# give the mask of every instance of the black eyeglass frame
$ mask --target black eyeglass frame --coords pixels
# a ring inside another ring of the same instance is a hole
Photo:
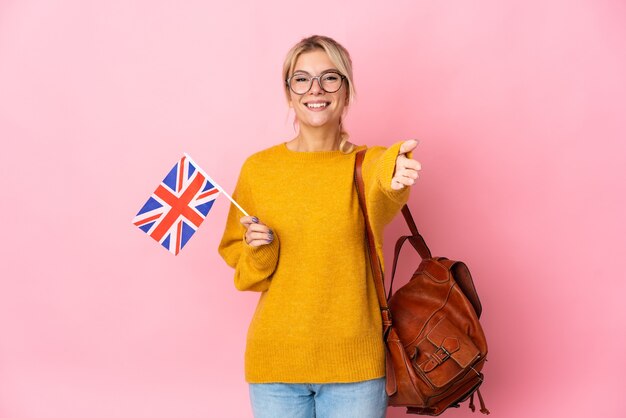
[[[347,82],[347,77],[338,71],[330,69],[323,72],[317,76],[313,76],[306,72],[298,72],[287,78],[285,82],[291,91],[295,94],[299,95],[303,95],[309,92],[313,85],[313,80],[317,79],[319,85],[322,90],[328,93],[334,93],[340,90],[343,85],[343,81],[346,80]],[[329,91],[324,88],[321,83],[321,77],[329,73],[337,74],[341,78],[341,82],[337,90],[333,91]],[[292,78],[299,75],[306,75],[310,77],[309,86],[307,90],[303,93],[299,93],[294,90],[290,84]]]

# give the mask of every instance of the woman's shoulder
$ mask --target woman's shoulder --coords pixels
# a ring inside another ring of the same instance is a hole
[[[388,147],[380,145],[361,145],[357,146],[357,151],[364,149],[366,152],[365,156],[366,160],[375,159],[378,157],[387,150]]]
[[[255,151],[247,157],[244,163],[252,163],[261,162],[274,159],[277,155],[278,156],[284,147],[284,143],[279,143],[263,149]]]
[[[389,148],[389,146],[380,145],[376,144],[368,145],[370,144],[354,144],[353,143],[355,152],[363,149],[367,149],[367,153],[378,153],[383,152]]]
[[[281,153],[285,143],[280,143],[263,149],[255,151],[247,156],[244,161],[241,168],[242,173],[244,172],[248,173],[266,169],[269,166],[275,164]]]

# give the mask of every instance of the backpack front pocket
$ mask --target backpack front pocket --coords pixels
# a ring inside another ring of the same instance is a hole
[[[458,329],[451,321],[443,316],[436,324],[416,346],[416,350],[413,360],[413,365],[421,376],[425,377],[430,385],[436,388],[442,388],[465,374],[481,355],[479,351],[467,334]]]

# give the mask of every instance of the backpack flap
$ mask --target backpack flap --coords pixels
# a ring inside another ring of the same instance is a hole
[[[477,318],[480,318],[482,311],[482,306],[471,275],[467,266],[464,262],[450,260],[444,257],[437,257],[437,260],[447,267],[453,275],[455,281],[459,288],[469,301],[474,308]]]

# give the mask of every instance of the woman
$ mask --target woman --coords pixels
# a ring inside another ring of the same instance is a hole
[[[367,147],[350,144],[342,127],[342,117],[355,96],[350,55],[340,44],[326,36],[311,36],[296,44],[287,55],[283,70],[284,89],[289,106],[294,109],[299,131],[294,138],[254,154],[244,162],[233,196],[240,205],[254,216],[241,216],[234,204],[230,209],[219,253],[235,271],[234,283],[237,289],[262,292],[248,331],[245,355],[245,377],[248,384],[254,417],[341,417],[384,418],[387,405],[385,386],[385,357],[380,310],[366,250],[364,223],[353,181],[355,152]],[[395,216],[409,197],[409,188],[418,176],[421,165],[410,157],[417,141],[401,141],[388,148],[376,147],[368,149],[363,164],[367,203],[378,252],[382,260],[382,228]]]

